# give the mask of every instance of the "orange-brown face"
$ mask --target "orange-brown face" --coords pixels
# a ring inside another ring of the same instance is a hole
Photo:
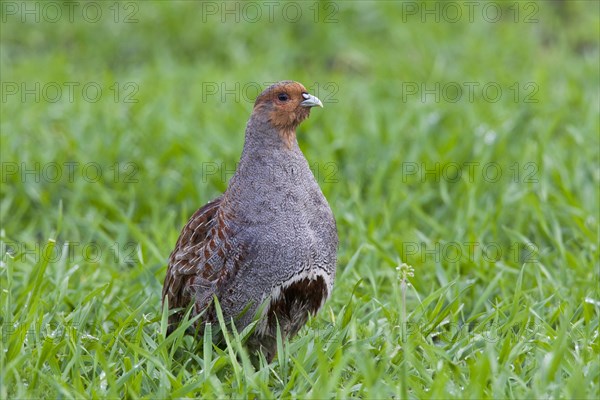
[[[305,119],[309,116],[310,109],[315,106],[323,107],[320,100],[314,96],[310,95],[302,84],[292,81],[282,81],[271,86],[261,93],[256,100],[254,108],[254,112],[267,112],[269,121],[277,128],[283,131],[292,131]]]

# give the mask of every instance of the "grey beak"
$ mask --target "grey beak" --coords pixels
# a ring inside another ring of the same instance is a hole
[[[301,94],[305,100],[300,103],[301,106],[307,107],[311,107],[318,106],[322,108],[323,108],[323,105],[321,101],[315,96],[305,93]]]

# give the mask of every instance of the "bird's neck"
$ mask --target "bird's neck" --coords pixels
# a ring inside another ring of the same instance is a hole
[[[314,178],[307,161],[299,147],[294,133],[293,140],[290,145],[280,134],[276,128],[266,121],[251,118],[247,127],[244,148],[236,172],[230,181],[224,197],[230,208],[230,212],[234,213],[238,210],[256,210],[257,215],[270,214],[274,209],[282,209],[280,192],[292,193],[299,188],[305,188],[308,182],[314,182]],[[265,208],[265,201],[272,202]]]
[[[289,177],[285,176],[292,168],[294,173],[299,173],[303,176],[310,173],[308,163],[298,145],[296,138],[295,128],[290,137],[286,137],[276,128],[267,121],[251,117],[247,126],[244,146],[238,167],[231,183],[236,184],[242,175],[247,175],[249,180],[289,181]]]
[[[257,117],[253,115],[248,122],[246,129],[244,148],[241,162],[247,156],[254,154],[265,154],[275,152],[290,152],[294,153],[300,151],[296,137],[296,129],[294,128],[283,130],[276,128],[266,119]]]

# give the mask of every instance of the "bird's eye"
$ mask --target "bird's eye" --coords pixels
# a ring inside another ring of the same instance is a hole
[[[282,101],[283,102],[287,101],[288,99],[289,101],[289,96],[285,93],[282,93],[278,94],[278,100]]]

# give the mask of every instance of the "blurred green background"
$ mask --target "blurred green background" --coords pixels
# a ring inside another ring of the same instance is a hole
[[[593,397],[599,394],[598,319],[600,305],[598,252],[599,166],[599,3],[586,1],[502,2],[402,2],[398,1],[306,2],[4,2],[1,6],[0,68],[3,93],[0,114],[2,177],[0,190],[2,255],[2,395],[127,396],[393,397]],[[331,301],[285,353],[294,359],[240,378],[229,354],[214,354],[218,365],[212,371],[193,356],[192,342],[182,339],[184,359],[166,351],[160,331],[160,293],[169,254],[184,223],[195,209],[224,191],[241,152],[244,128],[259,89],[284,78],[300,81],[326,104],[299,128],[298,139],[337,218],[340,241],[338,276]],[[403,261],[415,267],[409,291],[403,290],[397,266]],[[74,326],[47,346],[48,327]],[[409,321],[419,327],[401,339],[400,327]],[[49,238],[55,242],[54,257],[43,257]],[[402,295],[406,297],[407,317],[401,314]]]

